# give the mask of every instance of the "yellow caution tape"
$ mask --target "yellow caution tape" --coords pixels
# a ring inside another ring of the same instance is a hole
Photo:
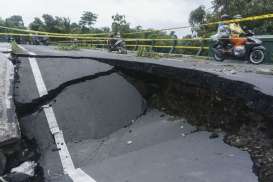
[[[60,36],[70,37],[71,38],[81,36],[94,36],[103,35],[107,35],[110,33],[102,33],[84,34],[73,34],[55,33],[49,32],[37,31],[25,29],[14,28],[2,26],[0,26],[0,28],[10,30],[21,32],[31,33],[43,35]],[[198,26],[203,26],[216,25],[220,23],[224,23],[241,22],[251,21],[258,20],[272,19],[273,18],[273,14],[269,14],[255,16],[252,16],[244,18],[238,19],[234,19],[226,21],[220,21],[203,24],[202,24]],[[143,33],[158,32],[174,30],[190,28],[193,26],[181,26],[179,27],[174,27],[157,30],[150,30],[134,32],[127,33],[123,33],[123,35],[127,35],[134,34]]]
[[[126,45],[126,47],[146,47],[161,48],[169,48],[184,49],[206,49],[206,50],[210,48],[208,47],[192,46],[168,46],[154,45],[156,46],[148,45]],[[109,44],[91,44],[91,46],[106,46]]]
[[[258,20],[272,19],[273,17],[273,13],[269,14],[255,16],[252,16],[244,18],[239,19],[235,19],[224,21],[210,22],[212,23],[201,24],[198,26],[205,26],[216,25],[220,23],[229,23],[240,22],[244,22]],[[173,27],[157,30],[151,30],[135,32],[128,33],[124,33],[124,35],[128,35],[138,33],[144,33],[157,32],[168,31],[181,29],[192,28],[192,26],[182,26],[178,27]]]
[[[112,39],[108,37],[88,37],[76,36],[78,37],[72,36],[54,35],[43,35],[29,34],[11,33],[0,33],[0,37],[1,35],[6,36],[14,36],[31,37],[38,37],[55,38],[59,38],[76,39],[81,39],[83,42],[84,40],[88,41],[92,40],[97,41],[104,41]],[[170,39],[141,39],[131,38],[127,38],[122,40],[129,42],[133,42],[140,41],[144,42],[161,41],[198,41],[209,40],[212,38],[188,38]]]
[[[110,33],[101,33],[85,34],[73,34],[57,33],[48,32],[38,31],[26,29],[14,28],[10,27],[0,26],[0,28],[8,30],[11,30],[21,32],[31,33],[36,34],[47,35],[51,35],[66,36],[88,36],[103,35],[107,35]]]
[[[73,39],[94,40],[99,40],[104,39],[102,40],[107,40],[110,38],[106,37],[88,37],[80,36],[82,37],[78,36],[78,37],[63,35],[41,35],[31,34],[27,34],[11,33],[0,33],[0,35],[15,36],[30,37],[43,37],[50,38],[48,37],[53,38],[64,38]]]
[[[221,23],[229,23],[244,22],[251,21],[260,20],[269,19],[273,18],[273,14],[265,14],[267,15],[262,15],[249,17],[238,19],[234,19],[225,21],[221,21],[215,22],[204,24],[205,25],[215,25]]]

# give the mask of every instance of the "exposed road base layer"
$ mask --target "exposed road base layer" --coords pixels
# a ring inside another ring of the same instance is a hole
[[[211,138],[218,137],[218,133],[223,131],[226,132],[225,141],[228,144],[249,152],[254,163],[253,170],[258,177],[260,182],[273,182],[273,127],[272,112],[266,112],[266,107],[273,104],[272,97],[251,90],[248,84],[238,83],[228,80],[215,77],[207,77],[205,73],[197,73],[193,71],[185,73],[185,76],[178,79],[171,79],[141,72],[135,72],[123,70],[124,74],[130,82],[134,84],[147,100],[151,106],[168,113],[172,115],[181,116],[187,118],[191,124],[198,126],[196,132],[206,130],[213,132]],[[211,83],[215,87],[207,87],[199,80],[199,76],[207,79],[206,81]],[[249,101],[237,96],[236,92],[240,92],[240,90],[249,90],[245,94],[245,98],[249,98]],[[255,105],[262,109],[253,108],[249,103],[253,102],[252,98],[257,98],[259,95],[259,99],[255,100]],[[163,69],[160,75],[164,75]]]

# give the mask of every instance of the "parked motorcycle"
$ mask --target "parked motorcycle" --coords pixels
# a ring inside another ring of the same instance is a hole
[[[226,40],[217,40],[212,49],[213,51],[213,56],[216,61],[223,61],[227,58],[237,58],[250,61],[253,64],[259,64],[263,62],[264,62],[265,56],[265,52],[266,48],[262,45],[262,41],[257,38],[254,37],[254,33],[252,31],[248,30],[246,32],[246,37],[242,38],[238,37],[239,38],[233,38]]]
[[[112,39],[108,41],[108,48],[109,52],[116,51],[121,54],[127,54],[126,44],[124,40],[120,39]]]

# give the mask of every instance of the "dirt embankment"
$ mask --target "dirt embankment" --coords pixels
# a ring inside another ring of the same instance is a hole
[[[258,177],[260,182],[273,182],[273,116],[270,110],[273,104],[273,98],[256,91],[251,85],[233,81],[217,77],[209,77],[210,85],[215,83],[214,87],[207,87],[206,84],[198,79],[201,73],[186,72],[192,76],[179,79],[171,79],[141,72],[122,70],[123,75],[132,83],[134,84],[139,91],[147,100],[150,105],[172,115],[181,116],[186,118],[194,125],[198,128],[196,132],[203,130],[213,131],[211,138],[217,137],[219,132],[226,132],[225,141],[228,144],[249,152],[254,163],[253,170]],[[206,77],[206,73],[204,73],[203,77]]]

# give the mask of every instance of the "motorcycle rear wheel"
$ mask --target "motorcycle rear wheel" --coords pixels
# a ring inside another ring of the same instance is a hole
[[[215,53],[213,55],[214,60],[218,62],[223,62],[225,59],[226,58],[222,55]]]
[[[263,50],[259,49],[251,51],[250,56],[249,54],[249,59],[252,64],[262,64],[260,63],[264,62],[265,56],[265,54]]]

